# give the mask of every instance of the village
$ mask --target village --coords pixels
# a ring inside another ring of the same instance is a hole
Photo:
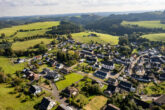
[[[118,51],[120,45],[111,46],[110,44],[101,44],[92,42],[89,44],[77,42],[70,38],[66,39],[58,38],[56,43],[47,45],[48,51],[44,54],[32,57],[33,58],[19,58],[13,63],[21,63],[28,62],[28,67],[23,69],[20,74],[24,78],[30,80],[29,93],[35,96],[41,95],[43,91],[47,91],[52,94],[48,97],[44,97],[38,107],[39,109],[44,110],[50,110],[55,107],[58,110],[81,110],[85,105],[89,103],[91,99],[88,97],[99,96],[103,96],[112,99],[115,93],[126,95],[122,97],[125,97],[130,94],[134,94],[133,99],[137,106],[140,106],[144,109],[148,109],[155,105],[161,106],[161,105],[165,104],[165,95],[158,93],[155,95],[149,95],[145,85],[151,83],[157,85],[161,84],[165,79],[165,56],[161,55],[158,48],[150,48],[146,50],[133,53],[132,52],[129,56],[125,56]],[[101,109],[104,110],[121,110],[109,100]],[[135,43],[133,49],[137,49],[137,45]],[[69,79],[69,75],[73,77],[73,79]],[[165,91],[163,87],[161,91]],[[83,99],[83,97],[87,97],[87,99]],[[59,51],[52,51],[57,49]]]

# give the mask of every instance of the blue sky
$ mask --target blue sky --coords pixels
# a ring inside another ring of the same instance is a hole
[[[165,0],[0,0],[0,16],[15,16],[34,15],[40,15],[55,14],[74,13],[97,12],[116,12],[131,11],[135,11],[160,10],[165,9]]]

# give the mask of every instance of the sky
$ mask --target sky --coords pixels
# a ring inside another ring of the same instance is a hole
[[[75,13],[79,13],[98,12],[119,12],[134,11],[161,10],[165,9],[165,0],[0,0],[0,17],[9,16],[20,16],[39,15],[43,15],[58,14]]]

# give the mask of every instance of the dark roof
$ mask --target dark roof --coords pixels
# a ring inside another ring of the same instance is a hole
[[[145,109],[150,107],[150,104],[141,100],[135,98],[134,100],[137,105],[140,106],[141,106]]]
[[[47,108],[52,100],[50,98],[46,97],[44,97],[41,102],[40,107],[40,108],[44,110],[47,109]]]
[[[100,70],[104,72],[109,72],[110,70],[103,67],[100,69]]]
[[[161,77],[165,78],[165,73],[161,74],[160,73],[160,77]]]
[[[37,91],[42,89],[38,86],[34,85],[32,85],[29,90],[31,93],[35,93]]]
[[[103,79],[107,76],[107,73],[102,71],[98,71],[95,73],[95,77],[96,76]]]
[[[102,64],[112,66],[113,64],[113,62],[111,61],[103,61]]]
[[[130,91],[130,89],[132,86],[132,84],[128,82],[122,81],[119,83],[119,87],[126,90],[126,91]]]
[[[161,96],[153,102],[156,102],[154,103],[161,105],[165,104],[165,95],[163,95]]]
[[[112,92],[110,93],[114,93],[115,92],[117,87],[113,85],[108,85],[108,86],[107,90],[110,91]]]

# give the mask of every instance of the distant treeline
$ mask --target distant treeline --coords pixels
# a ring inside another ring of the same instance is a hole
[[[52,30],[47,32],[47,34],[60,35],[68,34],[72,33],[76,33],[84,31],[83,27],[74,23],[62,21],[61,22],[59,26],[52,27]]]

